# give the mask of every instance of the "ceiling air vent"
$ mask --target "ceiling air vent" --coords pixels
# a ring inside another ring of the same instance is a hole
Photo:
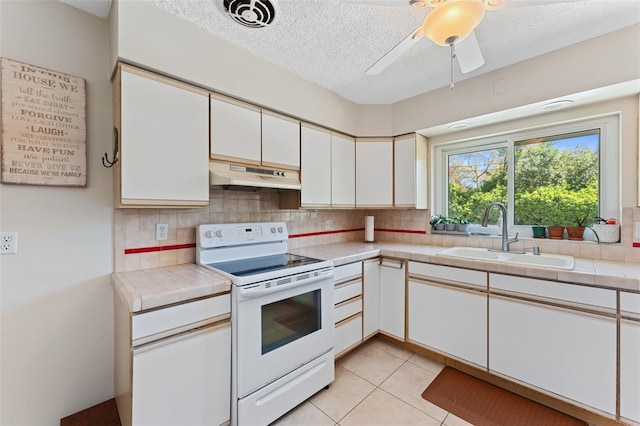
[[[223,8],[226,14],[233,20],[245,26],[252,28],[262,28],[271,25],[275,20],[279,11],[279,8],[276,0],[223,0]]]

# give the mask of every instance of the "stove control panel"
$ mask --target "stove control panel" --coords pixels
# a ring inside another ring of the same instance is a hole
[[[226,246],[237,246],[249,244],[266,243],[284,241],[288,240],[288,234],[285,222],[267,222],[259,223],[210,224],[199,225],[197,229],[197,244],[198,248],[212,248]]]

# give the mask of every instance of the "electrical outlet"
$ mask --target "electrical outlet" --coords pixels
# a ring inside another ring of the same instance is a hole
[[[17,249],[18,239],[17,232],[0,232],[0,255],[9,254],[17,254]]]
[[[333,221],[331,220],[325,220],[325,230],[332,230],[333,228]]]
[[[166,240],[168,239],[168,224],[156,224],[156,239],[157,241]]]

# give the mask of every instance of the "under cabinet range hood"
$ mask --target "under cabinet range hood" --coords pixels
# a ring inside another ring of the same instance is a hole
[[[210,161],[209,165],[210,175],[210,185],[215,186],[237,186],[297,190],[301,190],[300,177],[299,172],[290,170],[265,168],[215,161]]]

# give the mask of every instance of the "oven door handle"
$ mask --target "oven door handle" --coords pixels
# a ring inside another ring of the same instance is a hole
[[[333,270],[321,272],[319,275],[301,280],[269,287],[255,286],[257,287],[247,286],[250,288],[239,288],[239,295],[247,299],[261,296],[266,294],[270,294],[289,289],[299,287],[310,284],[333,277]]]

